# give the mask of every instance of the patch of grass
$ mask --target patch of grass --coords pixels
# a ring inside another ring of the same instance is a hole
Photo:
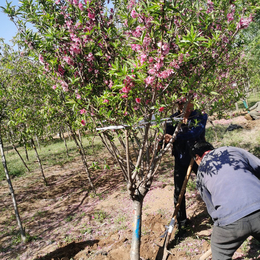
[[[193,180],[190,178],[187,184],[187,191],[192,191],[197,190],[196,185],[196,180],[195,179]]]
[[[47,211],[43,211],[39,210],[41,211],[37,211],[34,215],[33,217],[44,217],[46,215]]]
[[[64,242],[68,244],[74,241],[74,239],[70,236],[66,236]]]
[[[93,231],[91,227],[86,227],[80,230],[81,234],[91,234],[92,232]]]
[[[70,215],[66,217],[65,222],[71,222],[73,219],[73,217],[74,216]]]
[[[104,223],[102,222],[108,217],[107,213],[101,210],[96,212],[95,212],[93,216],[94,220],[100,223]]]
[[[69,153],[69,157],[67,157],[65,146],[63,140],[54,138],[51,140],[40,140],[40,147],[36,146],[38,153],[43,165],[43,168],[57,165],[61,166],[74,160],[79,154],[78,150],[73,140],[67,140],[68,151]],[[6,157],[9,174],[12,178],[24,176],[28,172],[17,153],[5,142],[5,157]],[[29,161],[26,160],[26,156],[24,147],[17,147],[17,149],[27,165],[31,172],[39,170],[39,165],[36,156],[35,151],[31,147],[27,148],[28,155]],[[88,137],[83,137],[82,140],[83,146],[85,149],[87,155],[92,155],[103,149],[103,146],[100,140],[97,138],[94,144]],[[5,173],[2,164],[0,164],[0,181],[5,180]],[[94,165],[94,167],[98,167],[98,165]]]
[[[120,215],[113,221],[117,224],[121,224],[126,222],[127,218],[125,215]]]

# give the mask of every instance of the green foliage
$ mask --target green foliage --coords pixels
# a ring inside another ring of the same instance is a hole
[[[74,216],[70,215],[66,217],[65,222],[71,222],[73,219],[73,217]]]
[[[104,223],[103,222],[107,217],[108,216],[107,213],[101,210],[100,211],[94,212],[93,216],[94,220],[100,223]]]

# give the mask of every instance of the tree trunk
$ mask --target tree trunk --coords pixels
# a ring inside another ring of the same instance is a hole
[[[13,203],[16,217],[18,225],[20,230],[22,242],[26,242],[26,238],[25,231],[22,225],[21,219],[20,217],[18,208],[14,191],[11,180],[9,174],[8,170],[4,153],[3,145],[2,141],[1,132],[0,135],[0,147],[2,160],[3,168],[4,168],[6,177],[9,187],[12,198]]]
[[[21,155],[14,144],[12,144],[13,148],[16,152],[20,158],[23,164],[26,168],[29,173],[30,171],[30,170],[27,165],[23,159]]]
[[[67,158],[69,158],[69,153],[67,145],[66,139],[64,135],[63,129],[61,128],[60,130],[62,138],[63,139],[66,150]]]
[[[30,172],[30,170],[27,165],[23,159],[21,155],[17,149],[14,143],[13,138],[13,136],[10,132],[10,141],[12,145],[13,148],[18,155],[26,169],[27,169],[28,172]]]
[[[23,139],[22,138],[24,147],[26,158],[26,160],[29,161],[28,150],[27,151],[26,141]]]
[[[96,193],[95,188],[93,184],[91,179],[90,174],[87,163],[85,153],[81,143],[78,142],[76,133],[72,129],[70,125],[68,125],[70,129],[71,135],[72,133],[72,138],[73,138],[76,145],[81,156],[82,161],[86,171],[88,180],[90,185],[94,192],[95,193]]]
[[[38,149],[41,149],[39,141],[37,135],[35,135],[35,137],[38,147]]]
[[[40,168],[42,176],[46,186],[48,186],[48,184],[44,174],[42,164],[39,156],[38,153],[37,149],[34,142],[32,138],[31,137],[31,142],[34,150],[35,150],[36,155]]]
[[[141,233],[142,215],[143,197],[141,198],[137,197],[140,199],[136,200],[133,200],[134,213],[133,220],[133,231],[131,247],[130,255],[130,259],[133,260],[140,260],[140,251],[141,237]]]

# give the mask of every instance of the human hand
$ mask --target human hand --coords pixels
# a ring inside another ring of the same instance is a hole
[[[165,134],[164,137],[165,143],[169,143],[172,137],[173,136],[169,134]]]

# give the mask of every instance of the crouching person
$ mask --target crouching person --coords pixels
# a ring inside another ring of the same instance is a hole
[[[260,159],[243,149],[234,147],[222,147],[214,149],[210,143],[201,141],[195,144],[191,149],[191,154],[198,165],[197,178],[197,186],[202,198],[206,204],[207,210],[214,222],[213,231],[211,237],[211,248],[213,260],[230,260],[235,252],[248,237],[252,236],[260,242]]]

